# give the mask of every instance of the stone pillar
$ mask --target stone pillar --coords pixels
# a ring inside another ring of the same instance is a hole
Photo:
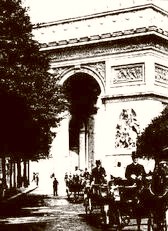
[[[89,146],[88,148],[89,145],[88,144],[88,131],[87,126],[86,124],[85,135],[85,168],[88,168],[89,159],[88,150]]]
[[[91,170],[93,168],[95,156],[95,115],[91,115],[88,120],[88,129],[87,127],[88,131],[88,169]]]
[[[58,194],[61,195],[65,193],[65,185],[64,178],[66,171],[67,173],[70,168],[71,170],[70,161],[69,142],[69,124],[70,116],[67,116],[66,118],[62,120],[59,127],[56,133],[57,134],[55,139],[54,140],[52,145],[51,154],[53,158],[52,163],[52,168],[51,170],[55,175],[59,182],[58,190]]]
[[[87,146],[86,141],[86,132],[84,127],[80,132],[79,137],[79,168],[83,170],[84,170],[86,161],[86,144]]]
[[[108,142],[107,142],[109,135],[107,135],[108,133],[109,127],[110,129],[111,122],[111,120],[109,124],[109,117],[108,119],[107,114],[104,110],[103,105],[100,105],[102,106],[98,109],[97,114],[94,115],[94,128],[93,132],[94,140],[94,146],[93,161],[92,159],[94,166],[95,164],[95,160],[100,159],[102,162],[106,153],[107,155]]]

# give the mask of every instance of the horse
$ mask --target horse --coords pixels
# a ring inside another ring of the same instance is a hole
[[[151,226],[153,231],[166,231],[167,229],[166,213],[168,204],[168,179],[167,172],[163,165],[163,161],[158,161],[152,174],[148,180],[147,176],[142,189],[138,195],[138,197],[139,197],[141,212],[139,208],[140,215],[142,211],[143,214],[145,210],[149,217],[149,227]]]

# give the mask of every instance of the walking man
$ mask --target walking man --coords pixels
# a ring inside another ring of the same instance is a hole
[[[56,178],[54,178],[53,185],[53,194],[54,196],[58,196],[57,190],[58,188],[58,182]]]
[[[35,181],[37,186],[39,185],[39,177],[38,172],[35,177]]]

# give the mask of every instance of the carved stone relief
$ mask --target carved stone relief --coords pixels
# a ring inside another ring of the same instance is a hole
[[[53,73],[57,81],[60,81],[62,77],[63,73],[66,73],[64,72],[68,71],[69,67],[57,67],[52,69],[52,75]]]
[[[82,73],[83,71],[84,68],[86,72],[88,68],[89,69],[96,73],[100,76],[103,81],[105,81],[105,63],[103,62],[99,62],[95,63],[92,63],[79,65],[79,67],[78,71],[80,71],[80,68]],[[56,67],[51,69],[52,75],[53,73],[57,81],[61,81],[59,80],[63,77],[64,73],[67,73],[69,69],[70,70],[75,66],[72,66],[68,67]]]
[[[135,111],[132,109],[123,109],[120,115],[118,125],[117,123],[116,129],[115,144],[115,148],[135,148],[136,146],[136,142],[137,136],[140,132],[140,127],[136,117],[137,117]]]
[[[81,66],[86,67],[92,69],[94,72],[94,70],[101,76],[104,81],[105,79],[105,62],[98,62],[96,63],[88,63],[87,65],[83,65]]]
[[[156,64],[155,65],[155,81],[158,83],[165,84],[163,85],[168,85],[168,67],[163,66]]]
[[[109,42],[101,44],[98,46],[95,44],[84,46],[79,46],[81,45],[72,48],[60,49],[57,52],[53,51],[50,53],[50,57],[54,63],[54,61],[65,61],[75,59],[84,58],[97,57],[104,55],[110,55],[122,53],[124,52],[141,51],[147,48],[152,47],[161,51],[167,52],[168,50],[164,43],[160,42],[161,43],[156,43],[155,41],[139,40],[138,41],[129,39],[131,40],[127,41],[126,41],[118,45]]]
[[[126,65],[122,66],[112,67],[112,78],[111,85],[128,83],[131,82],[137,83],[138,82],[144,82],[144,64],[135,64],[131,65]]]

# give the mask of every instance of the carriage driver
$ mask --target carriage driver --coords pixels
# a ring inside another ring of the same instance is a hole
[[[143,165],[139,164],[138,161],[138,157],[137,157],[135,152],[133,152],[132,155],[132,160],[133,162],[126,167],[125,176],[127,180],[128,180],[130,184],[139,183],[137,182],[142,182],[144,179],[146,174]]]
[[[106,173],[105,169],[101,166],[101,162],[100,160],[96,160],[96,167],[92,169],[91,176],[91,182],[94,182],[94,184],[101,184],[106,183],[105,176],[106,178]]]

